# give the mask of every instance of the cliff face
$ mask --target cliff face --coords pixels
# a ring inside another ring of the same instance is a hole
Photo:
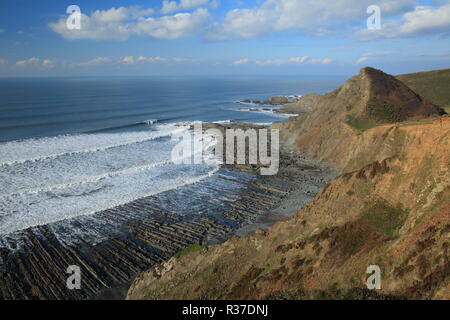
[[[309,94],[307,94],[299,98],[295,101],[285,104],[283,106],[282,110],[284,110],[293,113],[307,113],[311,111],[313,107],[314,106],[319,102],[322,97],[321,95],[313,93]]]
[[[384,146],[373,146],[374,143],[384,144],[385,139],[367,140],[367,135],[361,134],[369,129],[384,124],[408,121],[413,122],[417,120],[424,121],[431,117],[441,115],[445,113],[441,108],[432,104],[412,91],[405,85],[395,78],[381,71],[371,68],[362,68],[359,75],[351,78],[341,87],[323,96],[315,105],[309,114],[295,118],[288,119],[280,127],[282,138],[302,151],[307,152],[344,170],[355,169],[371,161],[379,160],[394,154],[397,150],[389,142]]]
[[[343,173],[335,179],[288,221],[278,223],[266,232],[259,231],[248,237],[234,238],[221,245],[213,246],[180,258],[174,258],[139,276],[129,290],[128,299],[241,299],[380,298],[450,299],[450,293],[450,117],[428,118],[440,113],[440,109],[424,100],[393,78],[373,69],[363,69],[360,75],[351,79],[340,88],[324,96],[309,115],[288,120],[281,127],[282,136],[299,149],[313,154],[341,168]],[[374,100],[394,103],[398,99],[406,99],[411,105],[410,111],[405,103],[396,106],[393,119],[405,119],[407,122],[378,125],[389,121],[372,113],[369,102]],[[382,290],[370,291],[366,288],[367,268],[371,265],[378,265],[382,273]],[[349,121],[349,114],[361,121],[371,120],[374,127],[355,128],[355,122]],[[396,89],[382,83],[381,75]]]

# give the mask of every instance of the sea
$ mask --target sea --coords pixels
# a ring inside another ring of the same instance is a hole
[[[244,99],[263,100],[274,95],[298,96],[313,92],[325,93],[339,86],[345,79],[338,77],[257,77],[202,78],[198,77],[157,77],[16,78],[0,79],[0,235],[5,235],[31,227],[43,225],[76,217],[89,215],[148,196],[153,196],[200,181],[215,174],[219,167],[215,164],[176,164],[171,161],[171,152],[181,136],[189,130],[193,121],[214,122],[226,122],[232,120],[268,124],[285,120],[289,116],[264,110],[258,112],[245,110],[236,102]],[[179,202],[189,200],[173,197]]]

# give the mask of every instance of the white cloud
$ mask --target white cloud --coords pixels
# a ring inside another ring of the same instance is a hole
[[[83,62],[79,63],[78,65],[82,67],[86,67],[95,66],[106,63],[113,62],[113,59],[109,57],[99,57]]]
[[[16,62],[15,65],[19,67],[23,67],[27,65],[34,64],[38,63],[40,60],[39,58],[34,57],[26,60],[21,60]]]
[[[236,61],[233,62],[234,65],[238,65],[247,64],[250,60],[247,58],[243,58],[241,59],[240,59]]]
[[[0,33],[3,33],[7,30],[4,29],[0,29]]]
[[[163,3],[162,10],[161,8],[161,13],[165,14],[170,13],[177,11],[178,11],[178,6],[176,1],[170,1],[164,0]]]
[[[208,40],[223,40],[232,38],[249,39],[267,34],[291,30],[316,36],[322,36],[336,32],[351,34],[355,32],[356,26],[364,25],[368,15],[366,11],[369,5],[373,5],[373,0],[338,0],[328,1],[306,0],[258,0],[254,7],[230,9],[220,21],[212,22],[210,13],[206,7],[218,6],[217,0],[165,0],[162,4],[162,16],[150,16],[155,10],[136,7],[121,7],[95,11],[89,15],[81,14],[81,30],[68,30],[66,24],[67,15],[49,24],[51,29],[67,39],[118,40],[126,40],[133,36],[137,36],[171,40],[196,35],[205,35]],[[394,37],[436,32],[450,34],[450,5],[448,1],[439,6],[424,6],[413,8],[419,0],[380,0],[375,2],[381,8],[382,18],[382,30],[360,29],[355,35],[361,39],[370,39],[378,37]],[[191,10],[188,12],[174,13],[181,10]]]
[[[134,64],[135,62],[133,56],[127,56],[123,58],[122,61],[123,63],[128,64]]]
[[[315,59],[311,59],[306,62],[306,63],[311,64],[328,64],[334,61],[332,60],[334,59],[328,58],[322,58],[324,59],[317,58],[313,58]]]
[[[154,38],[171,40],[194,35],[202,29],[203,24],[207,19],[210,16],[208,10],[201,8],[191,13],[179,13],[172,16],[165,16],[158,18],[140,18],[134,29],[135,33],[142,36],[149,36]]]
[[[15,64],[16,67],[20,67],[33,66],[48,68],[52,68],[54,65],[52,61],[48,59],[41,59],[36,57],[32,57],[32,58],[17,61]]]
[[[44,59],[42,62],[42,66],[46,68],[52,68],[54,65],[52,61],[48,59]]]
[[[362,40],[368,40],[383,37],[390,38],[414,36],[423,34],[448,35],[450,32],[450,4],[447,3],[439,7],[423,6],[418,6],[412,11],[407,12],[403,14],[400,21],[395,21],[382,24],[382,28],[379,30],[360,30],[356,35],[356,37]]]
[[[324,58],[322,59],[318,58],[314,58],[316,59],[312,59],[307,62],[309,64],[328,64],[332,62],[333,60],[330,58]]]
[[[306,0],[265,0],[262,4],[254,8],[234,9],[228,12],[220,23],[215,23],[212,30],[208,36],[211,40],[221,40],[229,38],[242,38],[247,39],[268,33],[294,29],[313,34],[322,35],[339,26],[339,30],[344,31],[344,23],[352,22],[359,23],[367,17],[366,11],[368,6],[373,4],[373,0],[340,0],[328,1]],[[397,13],[401,12],[410,7],[417,1],[415,0],[383,0],[378,2],[384,16],[388,16]]]
[[[368,57],[361,57],[357,59],[356,64],[359,64],[364,62],[368,60]]]
[[[131,65],[139,63],[153,63],[174,62],[179,63],[189,61],[194,61],[186,58],[172,57],[164,57],[156,56],[152,57],[140,56],[136,57],[132,56],[125,56],[123,57],[98,57],[82,62],[76,64],[76,66],[85,67],[91,67],[109,63],[118,64],[124,64]]]
[[[66,23],[66,17],[64,17],[55,22],[50,23],[49,26],[53,31],[59,34],[63,37],[70,40],[80,39],[99,40],[114,40],[123,41],[128,39],[131,31],[129,25],[122,20],[118,20],[121,15],[120,10],[114,8],[104,11],[96,11],[90,17],[82,13],[81,16],[81,29],[77,30],[68,30]]]
[[[284,60],[280,59],[268,59],[266,60],[258,60],[257,59],[256,64],[261,65],[280,65],[284,63]]]
[[[384,55],[388,55],[392,53],[392,51],[369,51],[371,52],[367,52],[362,55],[363,57],[380,56]]]
[[[180,0],[178,4],[177,1],[174,1],[164,0],[162,6],[161,13],[166,14],[175,12],[183,10],[187,10],[207,5],[213,8],[214,8],[218,7],[219,3],[217,0],[213,1],[205,0]]]
[[[356,60],[355,64],[360,64],[367,61],[370,57],[376,57],[383,56],[387,55],[392,54],[392,51],[370,51],[364,53]]]
[[[148,17],[149,14],[153,13],[153,9],[141,9],[137,7],[121,7],[104,10],[98,10],[89,15],[81,14],[81,29],[77,30],[69,30],[66,25],[66,21],[67,17],[62,17],[58,21],[50,23],[49,26],[52,30],[67,39],[73,40],[78,39],[105,40],[113,40],[122,41],[126,40],[131,36],[136,35],[161,39],[175,39],[192,35],[200,31],[203,24],[209,16],[209,12],[205,9],[200,8],[191,13],[181,13],[170,16],[152,17]]]
[[[0,66],[6,65],[8,61],[5,59],[0,58]]]
[[[154,9],[150,8],[146,9],[142,9],[136,5],[131,7],[125,7],[113,8],[106,10],[97,10],[92,13],[91,18],[99,22],[104,23],[110,23],[119,22],[130,19],[137,19],[137,18],[150,15],[154,13]]]
[[[287,64],[329,64],[334,60],[330,58],[311,58],[307,56],[300,56],[298,57],[292,57],[288,59],[283,59],[279,58],[269,59],[256,60],[254,63],[261,66],[273,66]],[[236,65],[247,63],[251,61],[247,58],[243,58],[232,63]]]
[[[175,62],[179,63],[182,62],[193,61],[193,60],[185,58],[173,57],[168,58],[166,57],[162,57],[158,56],[152,57],[139,56],[137,60],[140,62],[158,63],[165,62]]]
[[[299,57],[293,57],[289,59],[289,62],[294,63],[302,63],[306,62],[306,61],[308,58],[308,56],[303,56]]]
[[[150,57],[140,56],[138,59],[138,61],[143,61],[152,63],[165,62],[170,60],[167,58],[162,57],[158,56],[154,57]]]
[[[450,31],[450,3],[439,8],[425,7],[417,7],[414,11],[404,14],[405,22],[401,26],[400,32],[403,34],[416,34],[424,32]]]

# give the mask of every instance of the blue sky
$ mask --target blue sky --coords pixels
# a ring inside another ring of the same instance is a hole
[[[367,64],[395,74],[450,67],[450,0],[419,1],[415,0],[260,0],[255,1],[233,0],[160,0],[112,1],[76,0],[70,1],[17,0],[2,2],[0,13],[0,76],[77,76],[142,75],[351,75]],[[66,22],[69,16],[66,12],[67,6],[77,4],[81,10],[81,30],[68,30]],[[369,30],[367,26],[367,9],[371,4],[380,7],[381,29]]]

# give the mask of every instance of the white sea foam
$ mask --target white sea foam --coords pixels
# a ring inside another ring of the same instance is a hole
[[[28,161],[37,161],[46,158],[53,158],[67,154],[92,152],[99,151],[115,147],[137,143],[179,133],[187,129],[185,125],[167,124],[165,125],[156,125],[152,131],[141,131],[121,133],[103,133],[89,134],[69,135],[13,141],[0,144],[0,165],[9,165],[15,163],[22,163]]]
[[[219,121],[215,121],[212,123],[221,124],[229,124],[233,122],[233,120],[221,120]]]
[[[232,109],[236,111],[249,112],[255,112],[267,114],[278,117],[283,118],[287,118],[295,116],[297,116],[297,114],[292,114],[276,112],[274,111],[281,108],[280,107],[274,106],[270,107],[266,106],[263,107],[259,106],[260,107],[250,108],[238,108]]]
[[[133,132],[114,134],[97,134],[72,136],[15,141],[5,149],[0,146],[2,152],[9,151],[12,145],[16,146],[15,155],[2,154],[2,159],[8,159],[9,164],[0,166],[0,234],[6,234],[34,226],[46,224],[82,215],[87,215],[151,195],[176,188],[183,185],[194,183],[216,172],[218,165],[212,164],[173,164],[171,157],[171,152],[174,146],[179,143],[178,137],[188,132],[189,125],[168,124],[159,126],[156,130],[148,132]],[[205,151],[213,142],[210,137],[205,137],[203,145],[184,157]],[[34,149],[27,153],[27,147]],[[38,146],[44,149],[39,151]]]

